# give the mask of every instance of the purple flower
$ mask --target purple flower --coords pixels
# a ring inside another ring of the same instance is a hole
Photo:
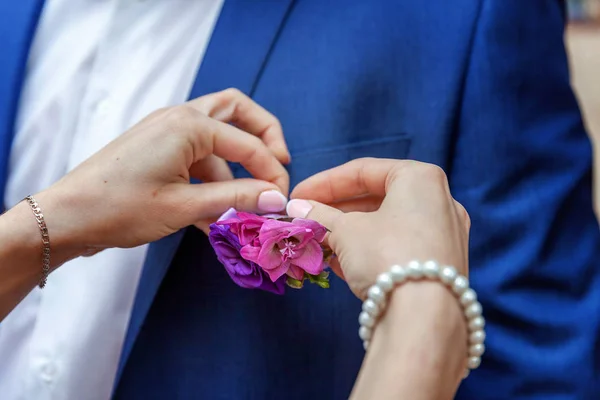
[[[255,263],[245,259],[241,256],[240,251],[242,247],[237,235],[231,230],[229,225],[215,223],[210,225],[209,240],[216,253],[218,259],[224,266],[231,279],[240,287],[254,289],[260,289],[277,294],[283,294],[285,290],[285,275],[273,281],[269,277],[266,272]],[[223,217],[227,218],[234,217],[230,213],[226,213]]]

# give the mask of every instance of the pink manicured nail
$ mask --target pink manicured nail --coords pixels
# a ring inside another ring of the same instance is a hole
[[[308,201],[299,199],[294,199],[289,201],[287,205],[286,210],[288,216],[298,218],[305,218],[312,209],[312,205]]]
[[[270,212],[278,212],[284,210],[286,206],[287,202],[287,198],[281,193],[275,190],[271,190],[260,193],[258,200],[258,207],[261,211]]]

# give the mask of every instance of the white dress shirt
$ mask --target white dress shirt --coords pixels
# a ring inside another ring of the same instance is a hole
[[[28,61],[27,76],[21,99],[11,157],[5,202],[7,207],[13,206],[28,194],[37,192],[48,186],[146,115],[158,108],[183,102],[187,98],[224,0],[47,0]],[[0,399],[5,400],[64,400],[109,399],[146,251],[143,246],[135,249],[112,249],[90,258],[76,259],[66,264],[50,276],[45,290],[35,289],[0,325]]]

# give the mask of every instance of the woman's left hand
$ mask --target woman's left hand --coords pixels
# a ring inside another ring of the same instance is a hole
[[[354,160],[343,165],[320,173],[308,178],[297,186],[292,193],[293,200],[288,203],[289,216],[313,219],[327,227],[331,232],[328,236],[328,242],[337,257],[331,264],[332,269],[346,280],[349,286],[358,297],[363,298],[379,274],[387,271],[391,265],[405,263],[415,259],[424,261],[430,259],[455,266],[461,274],[468,275],[468,243],[470,220],[467,212],[451,195],[446,175],[442,169],[434,165],[408,160],[376,159],[367,158]]]

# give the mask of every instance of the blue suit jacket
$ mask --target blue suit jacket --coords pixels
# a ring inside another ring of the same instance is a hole
[[[361,156],[419,159],[441,165],[448,173],[454,196],[468,208],[472,218],[471,277],[483,303],[488,323],[488,349],[481,367],[461,386],[460,399],[599,399],[597,344],[600,319],[600,237],[591,204],[591,151],[571,89],[562,39],[564,21],[563,4],[556,0],[433,0],[429,1],[389,0],[226,0],[191,97],[230,87],[241,88],[281,119],[294,160],[290,168],[292,185],[314,173]],[[204,235],[190,228],[151,245],[143,271],[115,387],[115,399],[342,399],[348,396],[364,354],[356,332],[359,303],[340,280],[328,291],[312,287],[280,297],[236,287],[216,261]],[[0,188],[4,187],[15,116],[29,48],[39,15],[42,0],[0,1]]]

